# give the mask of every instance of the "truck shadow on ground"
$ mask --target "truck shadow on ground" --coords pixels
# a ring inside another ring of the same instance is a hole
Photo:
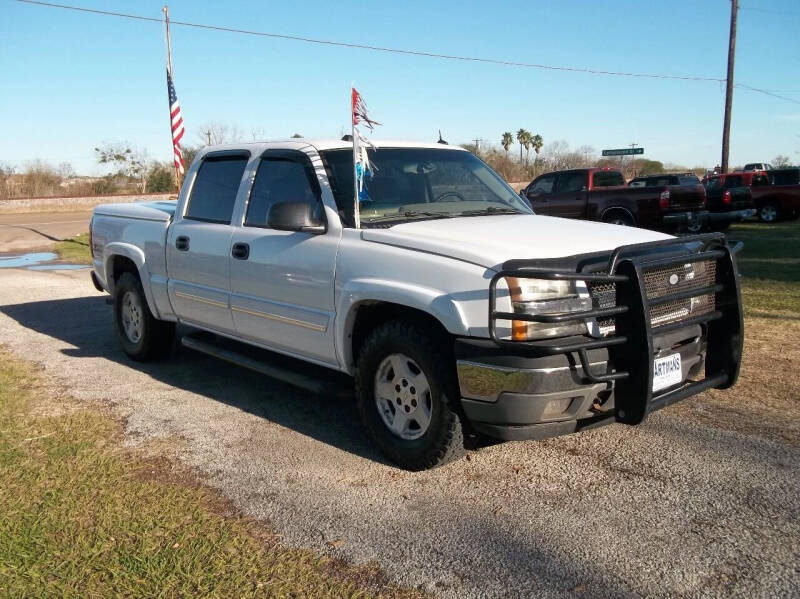
[[[253,414],[337,448],[376,462],[388,464],[381,454],[371,446],[362,428],[354,400],[342,395],[342,380],[333,373],[330,382],[331,394],[322,395],[299,389],[263,375],[182,347],[176,342],[170,355],[161,361],[146,363],[132,361],[120,349],[112,319],[111,306],[106,305],[104,296],[71,298],[2,306],[0,310],[23,326],[75,346],[61,351],[66,355],[77,358],[104,358],[132,368],[168,385],[227,404],[245,412]],[[178,334],[186,332],[179,327]]]

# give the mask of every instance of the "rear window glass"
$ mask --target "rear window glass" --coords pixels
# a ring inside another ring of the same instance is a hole
[[[800,183],[800,169],[794,169],[790,170],[774,171],[769,174],[774,185],[795,185]]]
[[[743,185],[743,181],[742,176],[738,175],[733,176],[729,176],[725,178],[725,187],[728,188],[740,187]]]
[[[625,184],[624,179],[621,173],[614,171],[609,171],[605,172],[595,172],[593,175],[593,187],[603,187],[622,186]]]
[[[186,212],[184,218],[209,222],[230,224],[237,193],[249,157],[242,155],[234,156],[211,157],[204,160],[196,176]]]
[[[633,179],[629,184],[630,187],[644,187],[646,184],[646,180],[644,179]]]
[[[688,186],[700,184],[700,181],[698,177],[694,175],[685,175],[678,177],[678,184]]]
[[[647,187],[657,187],[672,185],[677,185],[677,178],[668,176],[661,176],[663,177],[651,178],[647,180]]]

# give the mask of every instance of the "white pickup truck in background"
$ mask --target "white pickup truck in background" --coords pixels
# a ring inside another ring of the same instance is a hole
[[[325,393],[311,371],[334,370],[354,378],[358,407],[366,430],[389,459],[408,469],[427,469],[460,454],[471,439],[487,436],[506,440],[547,438],[613,422],[638,424],[652,411],[709,388],[730,388],[738,376],[743,338],[739,285],[734,253],[721,233],[678,238],[641,229],[539,216],[491,169],[466,150],[439,144],[377,143],[370,153],[374,171],[360,210],[361,229],[354,228],[352,146],[348,141],[293,140],[209,147],[200,152],[187,173],[178,201],[97,206],[90,232],[95,286],[111,293],[120,342],[128,356],[139,361],[165,355],[172,346],[176,322],[187,326],[184,345]]]

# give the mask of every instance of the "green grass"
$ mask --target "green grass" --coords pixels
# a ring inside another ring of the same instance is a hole
[[[728,233],[729,240],[744,242],[744,246],[737,259],[740,271],[743,276],[742,292],[745,314],[751,316],[779,313],[794,316],[800,316],[800,220],[769,225],[758,223],[745,223],[732,226]]]
[[[82,233],[70,239],[59,241],[56,245],[55,249],[61,260],[67,261],[71,263],[80,264],[92,264],[92,259],[88,239],[88,233]]]
[[[180,596],[247,597],[419,597],[419,593],[388,586],[374,568],[353,568],[309,552],[282,547],[274,537],[252,522],[223,514],[230,511],[213,493],[194,483],[165,459],[148,458],[121,448],[121,426],[108,416],[68,400],[49,398],[41,386],[38,372],[0,347],[0,597],[176,597]],[[183,483],[166,482],[166,475]]]

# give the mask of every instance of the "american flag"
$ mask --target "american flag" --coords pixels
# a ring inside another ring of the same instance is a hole
[[[169,106],[171,121],[172,136],[174,153],[174,163],[180,174],[184,174],[184,166],[180,143],[180,141],[185,132],[180,106],[178,101],[169,67],[167,70],[167,79]]]

